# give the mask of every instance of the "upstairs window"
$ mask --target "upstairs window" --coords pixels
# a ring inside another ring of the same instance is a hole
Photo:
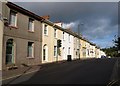
[[[57,29],[54,29],[54,37],[57,38]]]
[[[47,25],[44,25],[44,35],[48,35],[48,30]]]
[[[32,42],[28,42],[28,52],[27,56],[30,57],[34,57],[34,43]]]
[[[63,40],[65,40],[64,34],[65,35],[63,31]]]
[[[15,26],[16,28],[17,24],[17,12],[11,11],[10,12],[10,24],[11,26]]]
[[[57,54],[57,46],[54,46],[54,55],[56,58]]]
[[[34,20],[30,18],[29,19],[28,30],[34,32]]]
[[[70,56],[70,46],[68,49],[68,53]]]
[[[70,41],[70,35],[69,33],[68,37],[69,43]]]

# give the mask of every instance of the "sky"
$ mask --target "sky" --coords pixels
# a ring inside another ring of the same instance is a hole
[[[86,0],[86,2],[84,2],[14,2],[20,6],[24,7],[24,8],[29,10],[41,16],[45,15],[49,15],[50,17],[50,21],[55,22],[59,21],[63,22],[63,27],[66,28],[72,28],[73,31],[76,32],[78,31],[78,24],[80,24],[80,33],[85,37],[91,42],[92,42],[96,44],[102,48],[104,48],[108,47],[113,46],[113,40],[115,35],[118,35],[118,3],[114,1],[113,3],[112,0],[107,0],[112,2],[92,2],[93,0],[91,2],[87,2],[90,0]],[[101,0],[96,0],[99,1]],[[51,0],[47,0],[49,1]]]

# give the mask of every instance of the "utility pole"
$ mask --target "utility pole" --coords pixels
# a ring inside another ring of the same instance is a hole
[[[80,37],[80,25],[85,25],[83,23],[79,23],[78,26],[78,36]],[[79,50],[78,54],[79,56],[79,60],[80,58],[80,38],[79,40],[79,46],[78,44]]]
[[[79,52],[78,50],[79,60],[80,58],[80,39],[79,40],[79,45],[78,43]],[[80,24],[78,24],[78,36],[80,37]]]

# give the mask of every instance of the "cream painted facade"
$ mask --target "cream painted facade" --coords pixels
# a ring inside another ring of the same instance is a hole
[[[95,58],[95,45],[93,45],[93,58]]]
[[[96,48],[96,58],[100,58],[100,49],[98,48]]]
[[[86,58],[91,58],[90,51],[90,47],[91,47],[90,43],[86,41]]]
[[[95,58],[95,53],[96,49],[95,51],[95,45],[91,44],[90,45],[90,58]]]
[[[84,39],[80,39],[81,46],[80,47],[80,58],[82,59],[86,59],[86,41]]]
[[[62,39],[62,31],[58,29],[53,26],[55,25],[52,26],[46,23],[42,23],[42,30],[43,28],[42,37],[42,63],[45,63],[58,61],[62,60],[61,53],[61,47],[60,50],[60,55],[57,56],[57,55],[58,54],[54,55],[54,47],[57,47],[57,41],[58,39]],[[43,34],[45,33],[44,30],[46,24],[47,28],[47,34]],[[54,37],[54,33],[55,29],[56,29],[56,37]],[[44,55],[44,48],[45,50],[45,56]],[[44,60],[44,56],[45,58]]]
[[[79,57],[79,53],[80,55],[79,51],[80,47],[79,49],[79,38],[78,37],[74,37],[74,44],[73,42],[74,48],[73,52],[74,56],[73,54],[73,59],[78,59]]]

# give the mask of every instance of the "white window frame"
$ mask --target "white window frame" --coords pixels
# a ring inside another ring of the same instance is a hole
[[[34,58],[34,42],[28,42],[27,49],[27,57],[30,58]],[[29,46],[29,43],[33,44],[32,45],[32,56],[29,56],[29,48],[28,50]]]
[[[54,57],[57,57],[57,46],[54,46]]]
[[[70,47],[68,47],[68,53],[70,56],[71,52]]]
[[[43,27],[44,25],[44,35],[48,35],[48,25],[44,24]],[[45,34],[45,29],[46,29],[46,33]],[[46,28],[45,28],[45,27],[46,27]]]
[[[17,12],[16,12],[12,10],[10,10],[10,16],[9,20],[10,18],[9,22],[10,26],[18,27],[17,26]],[[12,15],[15,17],[15,21],[14,19],[15,22],[13,24]]]
[[[71,37],[69,33],[68,35],[68,39],[70,43],[71,42],[71,38],[69,37]]]
[[[43,55],[43,60],[42,58],[43,61],[48,61],[48,48],[46,44],[43,48],[43,53],[45,48],[45,60],[44,59],[44,52]]]
[[[63,32],[63,40],[65,40],[65,32]]]
[[[57,30],[58,29],[54,28],[54,37],[57,38]]]
[[[28,31],[34,32],[34,19],[30,18],[29,17],[28,27]],[[30,27],[30,24],[32,24],[32,27]]]

